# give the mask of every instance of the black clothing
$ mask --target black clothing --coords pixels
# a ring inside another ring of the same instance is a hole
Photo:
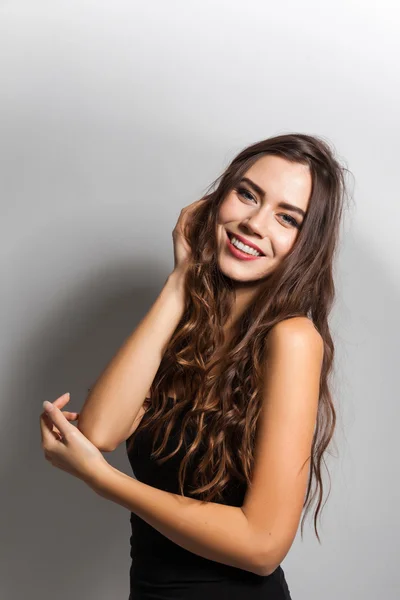
[[[292,600],[281,565],[270,576],[261,576],[254,573],[210,560],[193,553],[174,543],[132,512],[130,513],[131,537],[130,600],[244,600]],[[141,422],[135,434],[136,439],[128,457],[135,477],[140,481],[152,486],[179,495],[178,476],[179,465],[185,453],[184,443],[177,454],[160,466],[150,456],[152,448],[152,437],[148,430],[141,431]],[[231,482],[224,492],[224,505],[241,506],[245,497],[246,486],[240,482]],[[179,424],[181,414],[168,439],[166,448],[162,456],[166,455],[176,448],[180,433]],[[188,466],[187,481],[191,479]],[[142,418],[147,419],[148,411]],[[186,436],[187,444],[191,442]],[[127,449],[130,438],[126,442]],[[157,441],[158,446],[162,438]]]

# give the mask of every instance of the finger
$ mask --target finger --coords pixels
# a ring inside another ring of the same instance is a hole
[[[79,413],[76,412],[62,411],[62,413],[69,422],[76,421],[79,417]],[[48,420],[48,424],[50,428],[51,431],[56,435],[57,439],[62,439],[61,433],[60,432],[56,426],[49,420]],[[44,419],[48,419],[48,418],[46,414]]]
[[[58,429],[53,423],[45,411],[41,416],[40,422],[41,430],[41,434],[42,446],[46,445],[47,448],[50,442],[55,440],[62,441],[63,437]]]
[[[70,394],[66,393],[59,397],[52,403],[50,404],[57,406],[58,408],[62,408],[64,406],[69,402],[70,398]],[[50,432],[51,430],[51,420],[45,419],[44,423],[43,421],[42,423],[42,417],[47,414],[48,414],[48,411],[44,410],[43,411],[40,415],[40,422],[42,430],[43,430],[43,426],[46,422],[50,428]]]
[[[75,421],[78,421],[79,415],[79,413],[74,413],[66,411],[62,411],[62,413],[68,421],[69,422],[71,423]],[[60,437],[62,437],[61,433],[53,423],[53,433],[56,433],[60,435]]]
[[[65,438],[70,431],[72,426],[73,427],[65,417],[60,409],[52,403],[45,404],[44,402],[43,406],[46,412],[47,416],[50,420],[58,429],[61,435]],[[47,440],[50,433],[45,431],[45,435],[47,435]]]
[[[49,444],[54,440],[54,436],[52,432],[53,422],[48,418],[47,413],[42,413],[40,417],[40,422],[41,438],[42,446],[45,446]]]
[[[43,425],[48,428],[48,429],[53,435],[58,440],[62,440],[62,435],[58,429],[51,420],[45,410],[41,415],[41,421],[43,418],[44,424],[41,423],[41,430]],[[66,419],[71,422],[72,421],[78,420],[80,414],[76,412],[62,411]],[[42,444],[44,441],[44,437],[42,433]]]
[[[69,402],[70,398],[70,394],[68,393],[66,393],[59,397],[53,402],[51,403],[54,407],[55,406],[60,409],[62,408]],[[45,409],[42,414],[48,413],[47,412]]]
[[[80,413],[76,412],[62,411],[62,413],[68,421],[73,421],[78,420]],[[48,419],[47,415],[47,411],[43,411],[41,415],[41,416],[45,416],[47,420]]]
[[[66,393],[54,400],[53,404],[57,406],[57,407],[61,409],[62,408],[70,401],[70,394],[68,393]]]
[[[79,414],[78,412],[62,411],[62,413],[69,421],[73,421],[78,419],[79,418]]]
[[[79,419],[80,414],[79,412],[63,411],[62,410],[62,414],[70,421],[74,421]],[[47,411],[45,409],[41,414],[41,416],[45,415],[46,416],[47,415]]]

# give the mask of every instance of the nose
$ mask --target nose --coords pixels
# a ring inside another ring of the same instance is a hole
[[[242,222],[242,226],[250,233],[253,234],[261,239],[266,237],[267,231],[267,219],[263,216],[258,213],[251,216],[246,219]]]

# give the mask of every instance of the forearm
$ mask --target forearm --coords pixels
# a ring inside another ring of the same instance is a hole
[[[246,517],[240,507],[234,507],[212,502],[203,503],[199,500],[164,491],[140,482],[109,465],[103,473],[97,475],[95,480],[89,484],[100,496],[119,504],[134,513],[170,540],[189,551],[205,558],[231,566],[261,575],[263,571],[255,550],[254,539]]]
[[[148,312],[122,346],[103,372],[89,394],[80,413],[78,428],[90,441],[103,450],[112,449],[125,439],[155,377],[167,345],[183,314],[184,308],[184,291],[180,275],[173,273],[167,279],[159,295]]]

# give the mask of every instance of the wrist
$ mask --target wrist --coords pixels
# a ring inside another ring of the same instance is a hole
[[[107,482],[111,474],[117,470],[110,464],[105,459],[104,462],[100,465],[96,469],[86,481],[90,488],[98,494],[98,495],[103,496],[107,488]]]
[[[173,289],[182,296],[184,296],[185,290],[185,285],[186,269],[182,268],[176,268],[171,272],[167,278],[166,284]]]

